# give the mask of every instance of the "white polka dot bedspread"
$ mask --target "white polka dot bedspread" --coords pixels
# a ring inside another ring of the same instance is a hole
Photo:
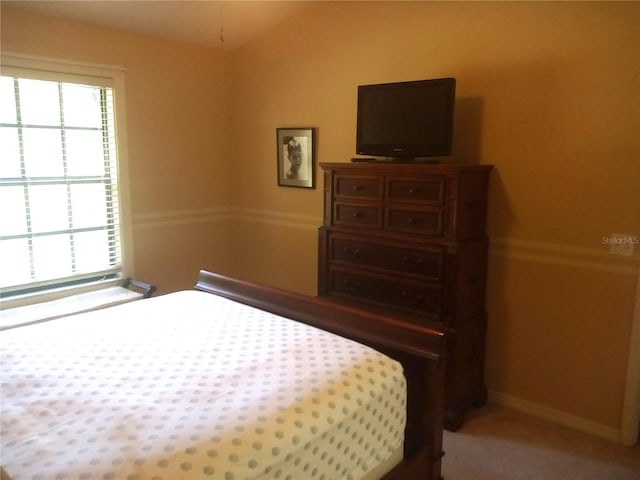
[[[80,479],[120,480],[263,479],[316,480],[360,479],[402,446],[406,416],[406,384],[400,364],[370,348],[344,338],[204,292],[184,291],[43,323],[0,332],[2,360],[1,465],[12,480],[57,480]]]

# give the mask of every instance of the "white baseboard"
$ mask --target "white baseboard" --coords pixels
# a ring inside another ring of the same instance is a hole
[[[489,391],[489,401],[545,420],[608,440],[618,443],[620,442],[620,431],[610,427],[600,424],[531,402],[499,392]]]

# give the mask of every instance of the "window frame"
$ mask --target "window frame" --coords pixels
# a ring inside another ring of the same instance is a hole
[[[36,56],[10,52],[1,52],[0,61],[3,75],[40,80],[89,84],[94,86],[111,88],[113,93],[113,109],[117,175],[118,179],[117,192],[120,213],[119,220],[121,268],[120,274],[108,279],[88,282],[61,282],[48,288],[37,289],[33,291],[9,296],[1,300],[2,305],[1,309],[5,309],[58,299],[71,295],[110,287],[122,283],[123,279],[133,277],[133,237],[127,146],[125,98],[125,69],[119,66],[83,63],[54,58]]]

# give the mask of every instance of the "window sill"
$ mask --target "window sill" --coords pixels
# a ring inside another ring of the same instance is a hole
[[[18,307],[0,311],[0,330],[8,329],[40,322],[51,320],[73,314],[80,313],[116,305],[144,298],[145,294],[119,286],[115,286],[74,295],[56,300]]]

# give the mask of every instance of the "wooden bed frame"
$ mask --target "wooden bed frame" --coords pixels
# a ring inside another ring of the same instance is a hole
[[[202,270],[194,289],[211,293],[332,332],[370,346],[402,363],[407,383],[407,425],[405,433],[404,460],[385,476],[383,480],[441,480],[441,468],[444,408],[445,340],[443,332],[411,324],[392,318],[333,303],[325,299],[298,294],[275,288],[239,280]]]

